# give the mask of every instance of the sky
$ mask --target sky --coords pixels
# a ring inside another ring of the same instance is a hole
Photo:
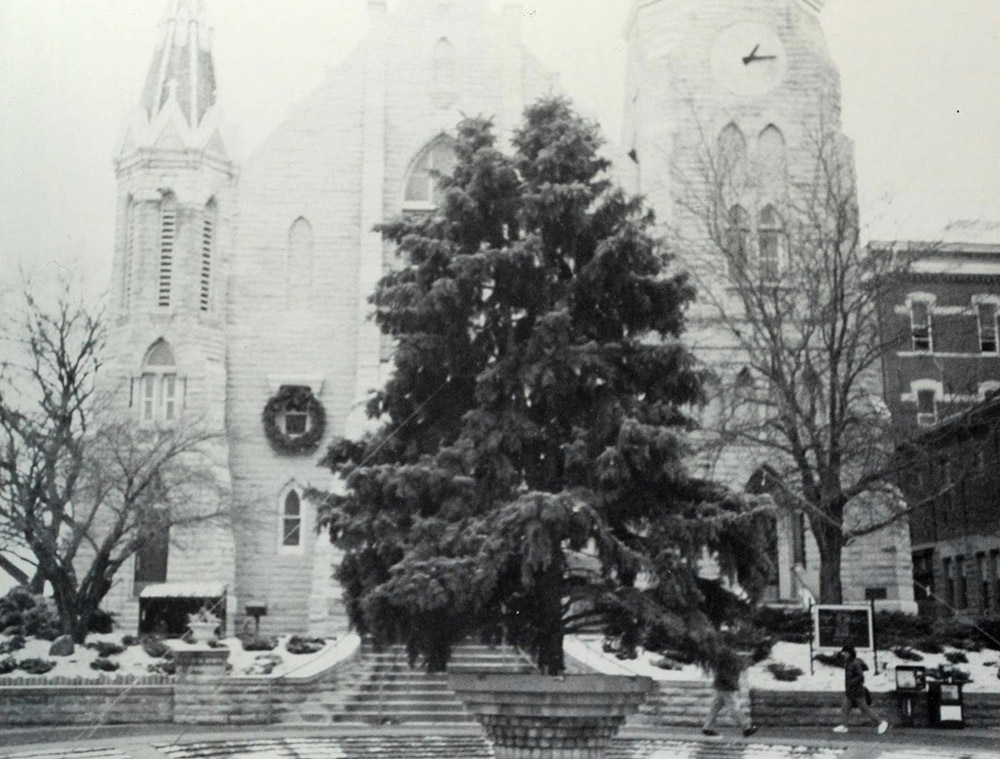
[[[124,118],[137,97],[158,38],[157,25],[167,0],[0,0],[0,297],[19,281],[21,268],[39,280],[66,271],[92,289],[101,290],[110,277],[116,193],[112,159]],[[822,19],[829,45],[842,74],[844,131],[855,141],[860,196],[866,239],[934,239],[947,222],[958,219],[1000,219],[1000,6],[999,0],[827,0]],[[238,155],[250,153],[365,35],[365,0],[206,0],[214,29],[217,80],[226,120],[239,129]],[[629,0],[524,0],[526,42],[548,68],[560,72],[562,85],[582,111],[598,119],[611,139],[619,138],[624,100],[624,26]]]

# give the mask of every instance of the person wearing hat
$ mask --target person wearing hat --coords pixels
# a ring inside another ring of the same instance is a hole
[[[841,648],[841,653],[845,655],[845,695],[840,724],[832,729],[837,733],[848,733],[847,723],[852,709],[857,708],[869,719],[876,728],[879,734],[883,734],[888,728],[888,722],[880,717],[870,709],[868,692],[864,685],[865,679],[864,671],[865,665],[858,657],[854,647],[848,645]]]

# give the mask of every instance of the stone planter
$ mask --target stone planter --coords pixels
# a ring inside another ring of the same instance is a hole
[[[542,675],[480,672],[449,674],[449,685],[482,725],[495,750],[497,759],[601,759],[610,740],[631,713],[636,712],[654,686],[651,678],[589,674],[552,677]]]
[[[193,641],[197,643],[206,643],[215,638],[215,631],[219,626],[219,622],[189,621],[188,628],[192,634]]]

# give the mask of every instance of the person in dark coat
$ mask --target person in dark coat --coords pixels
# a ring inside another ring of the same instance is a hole
[[[865,679],[864,671],[866,666],[857,656],[856,650],[851,646],[844,646],[841,653],[845,655],[845,697],[842,709],[841,722],[832,730],[837,733],[848,733],[847,723],[852,709],[857,708],[867,717],[876,728],[880,735],[888,729],[888,722],[880,717],[870,708],[868,692],[864,685]]]
[[[722,646],[716,656],[712,668],[714,672],[713,688],[715,692],[712,705],[702,730],[705,735],[713,736],[718,735],[714,728],[715,722],[722,708],[727,707],[737,723],[742,727],[744,736],[750,736],[759,729],[751,723],[749,716],[744,713],[741,707],[740,678],[745,667],[743,659],[738,653],[728,646]]]

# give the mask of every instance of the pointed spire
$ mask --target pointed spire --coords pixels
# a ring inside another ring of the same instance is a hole
[[[153,121],[173,97],[190,129],[197,129],[206,112],[214,105],[216,100],[214,67],[211,50],[212,31],[206,22],[204,0],[168,0],[161,26],[161,39],[147,75],[141,101],[149,119]]]
[[[125,138],[120,144],[120,156],[131,153],[136,149],[149,148],[206,150],[222,157],[226,156],[220,132],[212,43],[213,32],[207,21],[204,0],[168,0],[160,25],[159,41],[152,59],[136,109],[126,126]]]

